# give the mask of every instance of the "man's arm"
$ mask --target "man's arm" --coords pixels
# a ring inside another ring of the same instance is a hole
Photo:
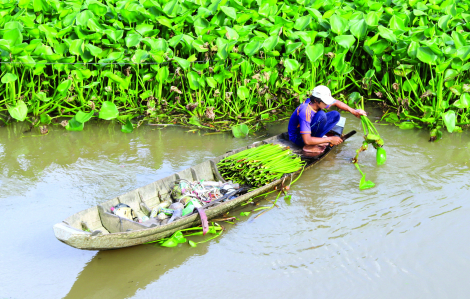
[[[328,137],[327,138],[313,137],[309,134],[302,134],[302,138],[306,146],[307,145],[316,145],[324,143],[330,143],[334,145],[337,145],[343,142],[344,141],[340,138],[336,136]]]
[[[349,112],[359,118],[362,115],[366,116],[367,114],[364,110],[360,109],[354,109],[350,107],[346,104],[338,100],[337,100],[330,106],[335,106],[342,110],[348,111]]]

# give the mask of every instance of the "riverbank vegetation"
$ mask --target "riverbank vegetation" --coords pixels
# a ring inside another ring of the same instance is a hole
[[[404,129],[425,128],[430,130],[431,140],[439,138],[444,128],[453,133],[470,123],[470,79],[468,74],[470,53],[468,38],[470,26],[469,2],[454,0],[396,0],[392,1],[286,0],[199,0],[191,1],[167,0],[114,1],[3,0],[0,5],[0,49],[1,53],[0,124],[11,120],[28,121],[34,126],[43,126],[65,116],[70,120],[62,122],[66,129],[80,131],[88,120],[94,117],[122,122],[124,132],[130,132],[144,121],[164,123],[183,123],[208,128],[227,129],[238,123],[234,133],[246,134],[246,126],[254,130],[266,121],[287,116],[318,83],[329,86],[337,98],[352,105],[362,96],[369,102],[380,105],[384,112],[384,119]]]

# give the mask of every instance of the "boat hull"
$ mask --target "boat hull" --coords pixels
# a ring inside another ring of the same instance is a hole
[[[93,226],[101,228],[104,232],[105,230],[99,222],[99,208],[93,207],[73,215],[74,218],[70,217],[71,220],[55,224],[53,228],[56,238],[66,244],[79,249],[92,250],[103,250],[114,249],[138,245],[157,240],[171,235],[179,230],[200,225],[201,221],[197,213],[191,214],[169,224],[141,229],[134,229],[127,231],[99,233],[95,234],[89,231],[86,231],[77,224],[73,225],[71,223],[73,219],[95,219],[88,222],[94,221],[99,223]],[[234,199],[206,209],[207,218],[210,220],[235,208],[254,197],[272,190],[277,186],[281,184],[287,185],[300,175],[301,171],[298,171],[266,185],[249,192]],[[294,146],[283,138],[281,134],[257,143],[231,151],[212,160],[203,167],[194,166],[202,172],[208,172],[207,168],[210,164],[214,180],[223,180],[218,172],[216,165],[221,159],[233,154],[249,148],[268,143],[276,143],[285,145]],[[330,153],[333,148],[329,148],[321,155],[308,161],[304,171],[313,167]],[[193,178],[200,178],[192,167],[190,170],[185,170],[179,173],[192,173]],[[171,181],[182,176],[177,174],[161,180]],[[101,221],[104,227],[103,217],[101,215]],[[77,223],[84,223],[80,222],[73,220]]]

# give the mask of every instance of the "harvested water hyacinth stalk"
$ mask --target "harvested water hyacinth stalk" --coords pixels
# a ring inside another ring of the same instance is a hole
[[[362,177],[359,185],[360,189],[368,189],[373,187],[376,185],[371,181],[365,181],[366,174],[363,172],[361,170],[358,163],[359,154],[364,151],[368,149],[368,145],[372,144],[377,151],[376,160],[378,165],[384,164],[386,160],[386,153],[383,148],[384,142],[380,136],[377,130],[367,116],[361,116],[361,122],[364,132],[364,138],[365,140],[362,144],[360,148],[356,151],[356,155],[352,161],[357,169],[361,173]],[[356,105],[357,108],[364,108],[363,98],[361,98],[361,105]]]
[[[246,150],[230,156],[220,161],[217,165],[221,174],[225,180],[230,180],[242,184],[250,185],[254,187],[260,187],[281,178],[283,174],[296,172],[302,168],[304,163],[297,155],[293,154],[291,150],[275,144],[268,144]]]

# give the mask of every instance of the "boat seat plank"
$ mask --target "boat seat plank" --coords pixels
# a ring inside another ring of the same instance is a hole
[[[137,190],[134,190],[122,195],[121,194],[118,198],[120,203],[126,204],[136,212],[140,211],[141,209],[140,205],[141,201],[139,194]]]
[[[98,229],[103,228],[102,225],[97,206],[95,206],[76,213],[69,217],[64,220],[65,223],[74,228],[79,230],[83,230],[82,222],[85,222],[89,229],[93,231]],[[102,233],[107,233],[107,231],[106,231]]]
[[[154,182],[138,189],[137,190],[140,196],[142,202],[148,207],[152,207],[157,205],[160,203],[160,199],[158,195],[158,187],[156,183]]]
[[[217,179],[215,179],[214,174],[212,170],[211,163],[210,161],[205,161],[205,162],[198,164],[192,167],[197,175],[199,180],[212,181],[217,181]]]
[[[180,179],[183,179],[191,182],[192,180],[193,182],[193,176],[191,171],[190,168],[187,168],[177,173]]]
[[[102,206],[98,205],[98,209],[100,213],[101,221],[104,227],[111,233],[125,232],[129,230],[140,230],[145,229],[149,227],[133,221],[118,216],[105,211]]]
[[[114,198],[98,205],[98,206],[102,207],[104,211],[111,212],[111,207],[118,205],[120,202],[118,197],[117,197],[115,198]]]

